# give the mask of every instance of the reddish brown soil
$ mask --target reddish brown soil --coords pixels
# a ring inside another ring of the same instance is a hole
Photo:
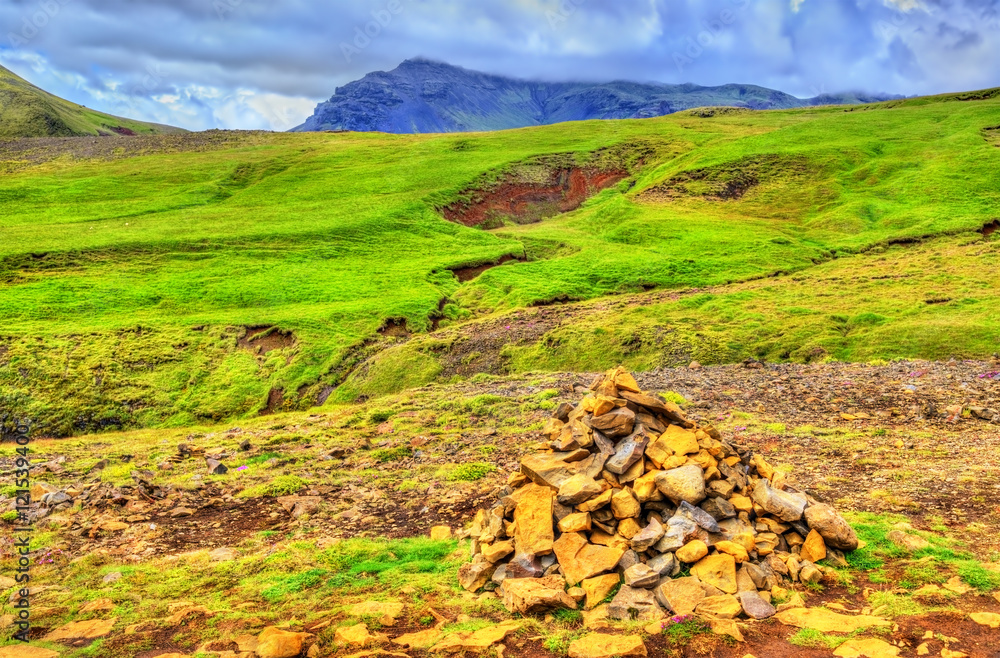
[[[993,234],[998,230],[1000,230],[1000,219],[998,219],[986,224],[982,229],[982,235],[986,238],[990,237]]]
[[[411,334],[407,327],[407,322],[405,318],[391,318],[386,320],[382,327],[377,331],[380,335],[401,338],[408,338]]]
[[[260,415],[273,415],[281,407],[284,401],[284,390],[280,388],[272,388],[269,393],[265,408],[261,410]]]
[[[202,549],[236,545],[244,539],[256,533],[270,528],[287,519],[287,514],[273,497],[262,497],[247,500],[241,503],[222,503],[202,508],[189,517],[171,518],[168,511],[164,516],[154,518],[162,537],[157,543],[165,554],[178,553]],[[273,512],[279,515],[273,518],[269,515]]]
[[[488,190],[474,190],[476,200],[470,204],[454,203],[440,210],[446,219],[469,226],[478,226],[496,221],[498,217],[509,217],[517,221],[527,223],[538,221],[543,217],[574,210],[595,193],[614,185],[628,176],[627,172],[616,170],[606,171],[578,168],[552,170],[549,180],[543,184],[506,181]]]
[[[290,332],[283,331],[271,325],[247,327],[246,332],[242,338],[238,339],[237,343],[239,347],[250,351],[258,355],[262,355],[274,350],[287,348],[295,346],[296,342],[295,336]]]
[[[511,255],[505,255],[495,262],[474,266],[454,268],[449,268],[455,275],[459,282],[467,282],[477,278],[486,271],[510,261],[515,261],[524,262],[524,258]]]

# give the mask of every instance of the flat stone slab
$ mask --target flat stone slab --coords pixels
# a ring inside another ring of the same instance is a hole
[[[0,647],[0,658],[58,658],[58,653],[52,650],[30,645],[15,644],[3,647]]]
[[[882,640],[873,638],[856,638],[847,641],[834,651],[834,655],[840,658],[894,658],[898,656],[900,651],[898,647],[893,646]]]
[[[623,658],[635,656],[642,657],[647,656],[647,650],[640,636],[633,636],[613,635],[598,633],[592,633],[574,641],[570,644],[568,652],[570,658],[611,658],[616,655]]]
[[[885,618],[863,615],[846,615],[833,612],[824,608],[793,608],[778,612],[775,616],[783,624],[800,628],[808,628],[824,632],[850,633],[862,629],[874,626],[888,626],[892,623]]]
[[[117,617],[106,620],[95,620],[71,622],[55,629],[42,638],[43,641],[76,640],[81,639],[95,639],[108,635],[117,622]]]

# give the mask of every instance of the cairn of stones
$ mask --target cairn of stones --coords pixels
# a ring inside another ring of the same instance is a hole
[[[671,615],[699,614],[713,619],[766,618],[776,613],[777,597],[793,596],[792,583],[815,584],[832,572],[832,566],[846,566],[844,552],[858,548],[857,536],[836,509],[818,501],[793,486],[760,455],[747,446],[733,446],[713,426],[693,423],[677,405],[641,391],[633,376],[619,367],[598,378],[579,404],[561,403],[542,431],[548,440],[543,449],[521,458],[520,470],[511,474],[494,507],[478,512],[471,526],[472,561],[460,567],[459,581],[466,590],[495,589],[511,613],[536,614],[562,607],[592,609],[604,603],[608,618],[657,621]]]

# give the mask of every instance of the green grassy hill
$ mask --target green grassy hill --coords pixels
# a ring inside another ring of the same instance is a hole
[[[163,153],[121,150],[98,157],[0,148],[0,267],[0,408],[35,417],[45,433],[62,434],[123,425],[182,425],[375,395],[460,372],[600,367],[619,360],[640,368],[696,357],[707,363],[759,357],[783,359],[986,356],[999,340],[997,234],[982,230],[1000,216],[996,128],[1000,122],[1000,98],[992,91],[853,107],[774,111],[695,110],[658,119],[576,123],[495,133],[409,136],[370,134],[204,134],[163,138]],[[494,212],[487,231],[444,220],[439,210],[505,198],[515,186],[544,185],[573,169],[625,176],[575,210],[532,223]],[[678,291],[639,302],[624,300],[596,313],[570,314],[564,325],[528,336],[504,335],[503,314],[525,307],[653,290]],[[403,318],[408,333],[484,320],[494,332],[481,350],[463,356],[471,369],[445,367],[455,343],[444,331],[384,352],[401,340]],[[463,283],[449,270],[497,261],[506,255],[519,258]]]
[[[28,137],[69,136],[126,134],[168,134],[186,132],[181,129],[107,115],[57,97],[31,84],[0,65],[0,140]]]

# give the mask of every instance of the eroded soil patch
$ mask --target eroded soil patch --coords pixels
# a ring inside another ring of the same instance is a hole
[[[577,209],[589,198],[598,192],[616,184],[628,176],[628,172],[623,170],[601,170],[593,168],[565,167],[551,169],[534,182],[516,174],[511,175],[489,189],[469,190],[464,193],[472,199],[469,203],[456,202],[439,209],[446,219],[468,226],[479,226],[485,228],[496,228],[503,225],[505,219],[520,224],[533,223],[552,216]]]
[[[988,238],[1000,229],[1000,218],[984,225],[981,232],[984,238]]]
[[[238,339],[237,343],[239,347],[252,352],[257,355],[264,355],[271,351],[295,346],[296,340],[292,332],[283,331],[273,326],[255,326],[247,327],[244,336]]]
[[[465,267],[449,268],[459,281],[463,283],[476,279],[483,273],[488,270],[508,262],[513,261],[525,262],[525,258],[512,255],[505,255],[496,261],[489,263]]]
[[[405,318],[388,318],[377,331],[379,335],[400,338],[408,338],[411,334],[407,327],[407,322]]]

